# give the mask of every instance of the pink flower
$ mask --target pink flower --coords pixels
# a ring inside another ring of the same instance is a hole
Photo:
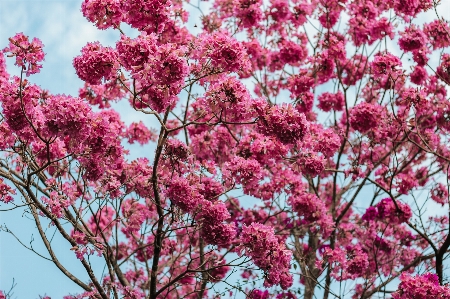
[[[62,218],[64,213],[64,209],[68,207],[72,204],[72,201],[69,199],[64,195],[58,194],[58,192],[54,191],[52,191],[49,195],[51,196],[47,197],[41,197],[41,201],[46,204],[47,207],[52,214],[58,218]]]
[[[173,93],[178,92],[177,88],[171,90],[170,86],[151,84],[153,83],[148,82],[149,87],[145,87],[140,95],[140,99],[137,99],[131,96],[130,98],[130,102],[133,108],[141,109],[144,108],[149,108],[160,113],[164,111],[169,107],[172,109],[176,104],[179,98]],[[144,84],[137,81],[136,86],[140,87]]]
[[[414,62],[415,62],[420,66],[425,66],[429,60],[428,54],[431,54],[431,50],[429,48],[425,47],[423,48],[422,48],[415,50],[412,51],[413,57]]]
[[[347,41],[345,37],[338,32],[330,32],[329,36],[324,40],[320,42],[323,49],[327,49],[332,56],[336,57],[336,59],[341,60],[345,60],[346,58],[346,52],[345,45]]]
[[[125,133],[129,143],[132,144],[137,141],[139,144],[144,145],[151,141],[155,141],[157,140],[157,136],[155,132],[156,131],[151,130],[146,127],[142,121],[138,122],[140,123],[133,123],[127,128],[126,133]]]
[[[289,19],[290,15],[289,5],[289,1],[285,0],[271,0],[271,5],[269,9],[269,13],[268,13],[274,22],[279,23],[284,22]]]
[[[268,287],[275,285],[279,285],[284,289],[290,287],[293,283],[291,274],[289,274],[290,263],[292,252],[286,249],[284,244],[279,242],[275,236],[272,228],[262,224],[256,223],[252,223],[251,225],[243,227],[241,238],[241,245],[247,255],[251,256],[256,266],[267,272],[264,285]]]
[[[98,41],[93,43],[86,43],[88,44],[81,49],[82,55],[75,57],[73,61],[73,65],[79,78],[88,83],[93,85],[100,84],[102,79],[107,80],[114,78],[119,67],[117,60],[118,60],[118,55],[116,51],[109,47],[103,47]]]
[[[368,257],[366,253],[361,250],[358,249],[352,250],[351,249],[347,251],[347,256],[349,257],[349,261],[347,261],[347,265],[346,269],[350,275],[352,275],[363,276],[365,272],[366,272],[369,265]]]
[[[184,78],[188,75],[189,71],[188,65],[184,56],[186,49],[183,47],[179,47],[174,44],[166,44],[158,47],[158,51],[154,53],[154,57],[150,57],[149,66],[153,68],[152,72],[154,72],[154,80],[157,84],[162,85],[167,85],[172,86],[172,88],[176,87],[178,91],[178,89],[184,82]]]
[[[120,0],[84,0],[81,7],[81,10],[83,14],[90,22],[94,23],[100,29],[106,29],[112,27],[118,27],[123,18],[122,3]]]
[[[43,107],[42,111],[46,119],[46,125],[50,134],[63,138],[67,136],[71,139],[77,139],[79,143],[87,139],[91,131],[91,120],[93,116],[90,106],[84,101],[78,98],[74,98],[70,96],[60,95],[52,96],[46,101],[46,105]]]
[[[253,289],[249,294],[248,299],[269,299],[270,294],[269,294],[268,290],[262,291],[263,290]]]
[[[4,80],[10,79],[9,78],[10,75],[9,75],[6,69],[6,61],[5,57],[3,53],[5,51],[0,51],[0,82]]]
[[[444,53],[441,58],[441,63],[437,69],[437,72],[436,72],[439,78],[440,79],[446,83],[450,85],[450,54]]]
[[[413,72],[410,74],[410,78],[411,82],[417,84],[417,85],[421,85],[427,80],[428,76],[426,69],[423,67],[418,65],[418,66],[415,67]]]
[[[298,95],[295,99],[295,107],[298,112],[303,113],[306,115],[311,115],[312,109],[313,109],[314,99],[314,94],[308,91]],[[306,118],[310,121],[311,119]],[[291,94],[292,98],[293,94]]]
[[[410,207],[406,204],[398,201],[394,204],[393,200],[389,198],[384,198],[379,203],[374,206],[367,209],[365,214],[362,217],[363,220],[370,221],[376,220],[381,221],[389,221],[392,223],[396,223],[398,224],[406,222],[412,217],[412,212]]]
[[[263,134],[277,137],[283,144],[289,144],[303,139],[308,129],[308,123],[304,115],[296,110],[289,104],[284,104],[280,106],[276,105],[260,110],[260,117],[258,123],[258,130]]]
[[[412,51],[420,49],[425,47],[428,41],[427,37],[423,31],[418,28],[414,25],[407,27],[405,31],[401,34],[401,38],[399,40],[399,45],[402,50],[406,52],[407,51]]]
[[[361,80],[367,71],[369,67],[368,58],[360,54],[357,54],[344,62],[342,66],[343,73],[342,75],[342,82],[347,85],[355,85],[357,81]]]
[[[314,72],[317,77],[317,81],[320,85],[327,82],[334,77],[335,77],[334,70],[335,72],[335,62],[334,58],[332,54],[330,54],[330,50],[326,50],[318,54],[313,58],[314,62]]]
[[[413,106],[419,107],[425,103],[426,103],[426,96],[423,91],[421,91],[417,89],[411,88],[406,88],[405,90],[401,92],[399,104],[404,105],[410,106],[415,105]]]
[[[372,129],[375,129],[379,122],[382,115],[382,107],[377,104],[371,104],[363,102],[353,107],[350,113],[350,124],[352,128],[361,132],[364,133]]]
[[[296,4],[293,8],[293,13],[291,13],[291,22],[297,26],[301,26],[305,24],[307,22],[307,18],[306,17],[311,15],[315,9],[315,5],[313,4],[308,3],[304,2],[300,2],[298,3],[294,3]]]
[[[197,42],[198,46],[197,54],[195,55],[199,60],[201,64],[206,64],[209,59],[213,67],[229,72],[236,72],[241,70],[246,71],[250,66],[247,54],[243,45],[224,31],[217,31],[211,34],[204,34],[200,35]]]
[[[115,81],[110,81],[105,84],[95,85],[91,85],[85,82],[84,87],[79,89],[79,97],[86,100],[89,104],[94,105],[98,105],[99,109],[107,108],[111,108],[111,102],[115,102],[124,97],[125,95],[124,89]]]
[[[243,183],[243,184],[251,182],[258,182],[262,177],[262,171],[261,166],[259,162],[253,159],[247,159],[237,156],[230,161],[225,163],[224,167],[223,172],[224,177],[228,179],[235,179],[239,183]]]
[[[31,43],[30,43],[27,36],[22,33],[18,33],[13,37],[8,39],[10,40],[9,47],[4,48],[3,52],[7,52],[16,57],[15,65],[22,67],[23,70],[26,70],[26,75],[29,76],[29,75],[39,73],[42,66],[39,62],[43,61],[45,55],[42,48],[44,46],[40,40],[34,37]]]
[[[341,140],[338,135],[334,133],[332,129],[327,129],[323,130],[320,130],[317,135],[317,139],[315,144],[313,148],[315,152],[316,151],[321,152],[326,157],[332,157],[337,150],[338,150],[341,145]]]
[[[410,20],[410,17],[414,17],[419,13],[422,11],[425,11],[429,9],[433,6],[433,1],[431,0],[395,0],[394,3],[394,8],[396,12],[400,15],[403,15],[404,20]]]
[[[201,205],[200,211],[197,217],[201,219],[202,223],[220,223],[230,218],[230,214],[226,206],[223,202],[219,201],[213,202],[207,201],[203,201]]]
[[[298,97],[300,95],[305,92],[309,92],[311,88],[315,85],[315,81],[313,77],[308,74],[307,70],[300,70],[298,74],[290,77],[289,80],[288,84],[289,90],[294,97]]]
[[[283,63],[284,64],[288,64],[294,66],[299,66],[302,61],[306,58],[308,53],[306,48],[301,44],[291,41],[284,40],[278,45],[280,49],[278,56],[278,57]]]
[[[166,191],[166,196],[176,205],[186,212],[190,212],[194,210],[199,204],[205,201],[203,197],[199,192],[196,186],[192,186],[186,178],[181,177],[177,177],[172,179]]]
[[[389,53],[376,53],[374,60],[371,64],[371,67],[374,75],[379,76],[387,76],[392,77],[395,79],[401,75],[401,70],[397,68],[402,66],[402,64],[400,59],[396,56]]]
[[[321,94],[318,98],[319,103],[318,106],[321,109],[326,112],[328,112],[332,110],[338,111],[342,111],[344,107],[345,102],[343,93],[340,90],[339,92],[334,94],[332,93],[326,92]]]
[[[72,231],[71,233],[71,237],[74,239],[77,244],[83,245],[87,245],[88,243],[88,239],[84,233],[79,231]]]
[[[263,13],[261,9],[262,1],[260,0],[239,0],[237,4],[234,8],[235,9],[236,17],[240,19],[242,23],[242,26],[246,28],[250,28],[254,26],[257,26],[259,22],[263,19]]]
[[[127,220],[122,230],[125,234],[129,236],[134,234],[138,234],[141,227],[144,223],[149,216],[150,218],[150,211],[147,206],[142,204],[135,200],[132,199],[124,201],[122,208],[122,215]],[[102,216],[111,219],[115,214],[112,210]],[[103,225],[109,224],[111,220],[109,222],[104,220]],[[113,227],[112,225],[108,225],[107,229]]]
[[[301,193],[298,195],[294,195],[289,198],[289,202],[295,212],[309,222],[313,222],[317,221],[326,215],[327,211],[326,212],[326,207],[323,201],[319,199],[316,195],[309,193]]]
[[[122,9],[125,13],[124,21],[133,27],[149,33],[159,33],[163,32],[166,26],[170,25],[172,21],[170,19],[171,14],[172,2],[168,0],[129,0],[127,1],[122,1],[123,5]]]
[[[392,294],[392,299],[408,299],[412,298],[429,299],[439,298],[446,299],[450,298],[450,290],[447,286],[443,286],[439,285],[439,281],[436,274],[427,273],[423,275],[419,275],[414,277],[404,273],[400,276],[401,281],[396,292]]]
[[[201,234],[202,238],[209,244],[221,246],[226,246],[231,244],[235,240],[236,236],[236,227],[234,223],[209,223],[207,222],[202,225],[202,229]]]
[[[326,1],[321,1],[321,5],[324,7],[320,7],[320,11],[319,9],[320,14],[318,17],[318,19],[321,25],[326,28],[331,28],[336,24],[339,19],[340,13],[343,9],[340,5],[339,6],[340,1],[332,0],[324,0]]]
[[[324,170],[325,166],[325,160],[323,156],[318,155],[315,153],[306,153],[308,154],[304,154],[297,160],[297,164],[299,164],[304,174],[308,175],[312,177],[316,177],[318,175]]]
[[[450,30],[450,26],[447,23],[440,20],[435,20],[432,22],[424,25],[424,31],[430,41],[432,45],[434,50],[447,47],[450,46],[450,38],[449,34]]]
[[[253,116],[254,110],[251,106],[253,102],[244,84],[234,77],[226,77],[218,82],[213,83],[207,91],[205,101],[210,108],[216,115],[220,115],[223,120],[237,122],[247,120]]]
[[[356,279],[356,278],[365,276],[369,266],[369,256],[363,250],[359,244],[355,245],[350,245],[345,248],[336,248],[333,250],[330,248],[326,248],[323,255],[329,264],[333,265],[332,269],[332,276],[338,280]]]
[[[437,183],[431,190],[431,199],[437,203],[441,204],[442,206],[447,203],[448,203],[448,190],[447,186],[446,186],[441,183]]]
[[[1,122],[0,125],[0,150],[4,150],[8,148],[13,146],[16,140],[16,138],[11,130],[6,123],[7,122]]]
[[[11,202],[14,200],[12,196],[10,195],[14,195],[16,194],[15,190],[11,188],[11,187],[4,183],[3,179],[0,179],[0,202],[6,203],[6,204]]]
[[[107,241],[111,237],[114,226],[113,220],[116,214],[113,208],[107,206],[98,210],[97,213],[90,218],[87,224],[89,228],[94,235],[95,236],[99,236],[101,241],[104,237]]]
[[[202,179],[201,177],[201,182],[202,186],[200,191],[198,192],[203,195],[205,199],[214,201],[218,199],[218,196],[224,192],[224,188],[221,183],[220,183],[212,178],[208,177],[203,177]]]
[[[12,82],[6,82],[2,86],[4,87],[0,91],[0,101],[2,104],[3,111],[2,112],[6,119],[6,123],[11,131],[18,133],[23,137],[27,134],[29,139],[30,127],[30,122],[38,121],[42,122],[42,115],[40,110],[38,107],[38,99],[40,98],[42,90],[36,85],[27,83],[23,83],[20,96],[18,91],[19,87],[20,78],[14,77]]]
[[[163,151],[164,158],[174,160],[186,160],[190,153],[189,149],[187,147],[184,143],[177,139],[168,139],[165,144],[164,149],[164,153]]]
[[[297,296],[295,295],[291,292],[285,292],[278,294],[276,297],[276,299],[297,299]]]
[[[410,173],[401,173],[397,175],[396,181],[397,189],[400,194],[408,194],[413,188],[418,187],[418,182],[416,178]]]
[[[395,37],[394,28],[391,22],[385,17],[383,17],[373,22],[369,33],[370,35],[370,39],[369,44],[373,44],[375,41],[380,40],[386,37],[389,37],[392,41]]]
[[[119,58],[120,62],[126,69],[130,71],[135,70],[142,68],[144,63],[148,62],[150,58],[157,50],[157,38],[155,34],[140,34],[137,38],[133,39],[121,34],[121,38],[116,44],[116,49],[119,54]]]

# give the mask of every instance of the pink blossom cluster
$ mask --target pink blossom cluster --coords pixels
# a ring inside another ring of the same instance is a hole
[[[268,299],[270,295],[268,290],[263,291],[258,289],[255,289],[251,291],[248,297],[250,299]]]
[[[442,61],[440,65],[437,69],[437,74],[441,80],[448,84],[450,84],[450,54],[446,54],[448,53],[442,55]]]
[[[403,299],[416,298],[425,299],[440,298],[445,299],[450,298],[450,288],[440,285],[438,278],[436,274],[428,273],[421,275],[413,276],[403,273],[401,276],[401,282],[399,288],[396,292],[392,294],[392,299]]]
[[[425,33],[414,25],[408,27],[402,34],[401,38],[399,40],[399,45],[402,50],[406,52],[409,51],[414,51],[426,47],[426,44],[429,43],[429,42]]]
[[[0,149],[3,150],[7,148],[9,148],[13,146],[15,142],[15,136],[13,135],[11,130],[8,125],[4,122],[3,121],[0,125]]]
[[[110,27],[119,26],[123,18],[123,13],[122,2],[118,0],[84,0],[81,7],[81,10],[83,14],[90,22],[94,23],[100,29],[106,29]]]
[[[354,246],[351,245],[344,249],[338,248],[332,250],[326,247],[325,251],[324,256],[327,260],[329,264],[335,264],[335,267],[333,267],[333,276],[338,280],[354,279],[365,275],[367,270],[368,270],[369,262],[367,253],[358,245]]]
[[[84,101],[78,98],[74,98],[70,96],[60,95],[50,97],[46,101],[46,105],[42,107],[42,112],[45,118],[45,124],[51,136],[56,136],[62,139],[66,137],[70,139],[74,139],[81,143],[90,135],[90,122],[93,117],[91,107]]]
[[[205,106],[215,115],[220,116],[221,119],[234,122],[245,121],[252,118],[252,106],[253,102],[244,84],[234,77],[225,77],[222,81],[214,82],[206,93]]]
[[[36,85],[25,82],[20,85],[20,78],[14,77],[12,82],[7,82],[3,87],[1,93],[2,99],[1,99],[3,111],[2,112],[6,119],[6,123],[11,130],[16,132],[20,131],[21,135],[25,135],[29,134],[31,130],[30,125],[31,120],[41,119],[41,116],[37,107],[41,92],[41,89]],[[19,94],[18,89],[21,89]]]
[[[0,79],[1,81],[6,80],[9,78],[9,75],[6,68],[6,60],[4,56],[3,52],[4,51],[0,52]]]
[[[345,103],[344,102],[344,95],[339,90],[339,92],[335,94],[327,92],[324,93],[319,96],[318,99],[319,102],[318,107],[319,108],[325,112],[328,112],[332,110],[335,111],[342,111],[344,107]]]
[[[248,256],[252,257],[254,263],[266,273],[264,285],[267,287],[271,286],[279,283],[284,290],[291,286],[293,282],[293,278],[289,271],[292,252],[286,249],[285,245],[278,240],[273,232],[273,228],[267,226],[259,223],[253,223],[248,226],[243,227],[241,238],[242,246]]]
[[[156,141],[157,139],[156,133],[152,130],[146,127],[144,123],[141,121],[137,123],[133,123],[127,128],[126,133],[125,133],[129,143],[132,144],[135,142],[137,142],[142,145],[148,144],[151,141]]]
[[[15,195],[16,193],[16,191],[6,184],[5,184],[3,179],[0,179],[0,201],[5,203],[9,203],[13,201],[14,200],[12,196],[10,195]]]
[[[204,34],[200,36],[199,35],[197,49],[193,56],[198,59],[200,64],[205,65],[211,64],[209,66],[220,71],[231,72],[246,71],[250,66],[248,57],[243,45],[224,31],[220,31],[210,34]]]
[[[434,50],[447,47],[450,46],[450,38],[448,34],[450,28],[447,22],[440,22],[439,20],[435,20],[430,23],[424,25],[424,31],[430,41],[432,45]]]
[[[223,173],[224,178],[230,180],[234,179],[237,183],[246,185],[253,184],[257,184],[264,175],[264,173],[259,162],[254,159],[246,159],[242,157],[234,157],[233,159],[225,163]]]
[[[15,36],[9,39],[9,47],[4,48],[2,52],[11,53],[7,55],[16,57],[15,65],[16,65],[22,68],[22,70],[26,70],[26,75],[29,76],[29,75],[39,73],[42,66],[41,62],[44,60],[43,44],[39,39],[35,38],[30,42],[28,36],[26,36],[22,33],[17,33]]]
[[[171,178],[170,185],[165,192],[165,195],[170,198],[171,202],[180,208],[185,212],[192,214],[195,218],[201,224],[202,230],[201,234],[205,241],[210,244],[223,246],[231,243],[236,236],[236,231],[235,224],[225,222],[231,217],[223,202],[212,197],[212,201],[204,198],[205,190],[203,184],[195,184],[182,176],[176,178]]]
[[[315,195],[310,193],[303,192],[301,193],[293,194],[288,200],[288,201],[292,208],[293,212],[300,218],[299,225],[303,224],[309,226],[314,230],[316,229],[315,225],[317,225],[324,235],[329,234],[333,227],[333,222],[329,214],[327,214],[326,207],[325,203]]]
[[[132,72],[132,77],[139,81],[137,86],[146,87],[141,90],[143,94],[139,100],[132,98],[133,106],[140,107],[149,107],[159,112],[163,111],[169,107],[173,107],[177,100],[176,96],[179,92],[189,71],[185,57],[186,48],[175,44],[159,44],[156,35],[152,34],[143,34],[134,39],[129,38],[122,35],[121,39],[116,45],[119,60],[123,67]]]
[[[153,0],[149,1],[145,0],[131,0],[123,3],[122,9],[126,14],[126,22],[132,26],[132,27],[142,29],[142,31],[159,33],[163,31],[167,25],[168,28],[173,21],[170,18],[174,4],[168,0]]]
[[[99,42],[89,43],[81,49],[82,54],[74,58],[73,65],[79,78],[90,84],[96,85],[100,84],[102,79],[109,80],[114,78],[118,69],[118,55],[116,51],[110,47],[103,47]]]
[[[407,222],[411,218],[412,214],[410,207],[406,204],[398,201],[394,202],[394,200],[389,198],[384,198],[379,203],[374,206],[368,208],[365,213],[362,217],[363,220],[371,221],[375,220],[380,221],[389,221],[392,223],[399,223]]]
[[[402,64],[401,60],[396,56],[389,53],[382,52],[376,54],[371,64],[371,68],[375,76],[381,76],[381,82],[384,82],[384,85],[388,84],[392,84],[391,81],[393,80],[397,80],[402,74],[401,68]],[[385,86],[389,88],[391,86]]]
[[[284,105],[280,106],[276,105],[271,107],[266,107],[265,109],[261,109],[258,124],[258,130],[263,134],[277,137],[282,143],[287,144],[293,143],[297,141],[301,141],[307,132],[309,125],[303,113],[299,113],[292,105]]]
[[[350,120],[350,124],[354,129],[359,131],[362,133],[375,129],[379,123],[382,115],[382,107],[377,104],[372,104],[363,102],[355,106],[351,111]]]

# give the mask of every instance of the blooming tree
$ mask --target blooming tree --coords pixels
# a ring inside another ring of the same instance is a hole
[[[84,0],[80,12],[99,29],[114,29],[122,33],[114,48],[92,41],[72,61],[77,76],[85,82],[78,95],[54,95],[32,83],[31,77],[40,71],[44,57],[43,43],[20,32],[11,38],[0,59],[0,151],[0,198],[2,210],[25,209],[34,221],[46,253],[33,251],[49,260],[80,289],[79,294],[69,295],[65,299],[84,298],[253,298],[374,298],[388,295],[395,299],[426,298],[450,298],[446,262],[449,252],[450,103],[446,95],[450,77],[450,26],[439,14],[439,3],[432,0],[269,0],[217,0],[210,3],[173,0]],[[71,274],[51,242],[47,224],[72,246],[66,255],[75,255],[87,274],[88,281]],[[124,100],[144,118],[153,118],[158,125],[152,128],[139,121],[127,126],[110,104]],[[149,155],[132,160],[126,144],[140,143]],[[188,26],[189,10],[201,13],[201,26]],[[9,57],[20,70],[20,76],[10,76],[4,64]],[[123,23],[135,28],[140,34],[133,39],[122,32]],[[94,272],[90,259],[101,260],[106,270],[103,274]],[[420,23],[422,12],[435,12],[435,19]],[[2,231],[14,234],[6,225]],[[0,298],[11,297],[1,291]]]

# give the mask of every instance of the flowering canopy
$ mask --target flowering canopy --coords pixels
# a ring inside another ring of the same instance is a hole
[[[81,13],[100,30],[111,29],[123,33],[113,48],[94,41],[86,44],[72,63],[78,77],[85,82],[78,95],[53,95],[23,77],[39,73],[44,57],[43,43],[18,32],[0,56],[0,151],[0,199],[2,207],[26,209],[32,216],[49,258],[60,271],[80,287],[80,293],[65,298],[240,298],[371,298],[391,292],[394,299],[419,298],[423,299],[450,298],[446,260],[450,247],[449,215],[450,107],[447,92],[450,81],[450,25],[438,15],[424,25],[417,21],[426,10],[438,14],[438,3],[428,0],[269,0],[214,0],[208,9],[178,0],[83,0]],[[89,278],[87,282],[72,274],[57,256],[44,227],[53,225],[70,246]],[[158,124],[153,129],[140,120],[127,126],[111,105],[121,100],[145,117]],[[138,143],[146,149],[156,146],[147,156],[131,160],[126,144]],[[201,12],[201,34],[189,32],[189,8]],[[90,256],[97,254],[107,271],[97,276],[90,263]],[[6,57],[13,58],[21,76],[9,76],[5,66]],[[120,27],[125,23],[140,32],[136,38],[127,37]],[[10,298],[9,293],[0,292],[0,298]]]

